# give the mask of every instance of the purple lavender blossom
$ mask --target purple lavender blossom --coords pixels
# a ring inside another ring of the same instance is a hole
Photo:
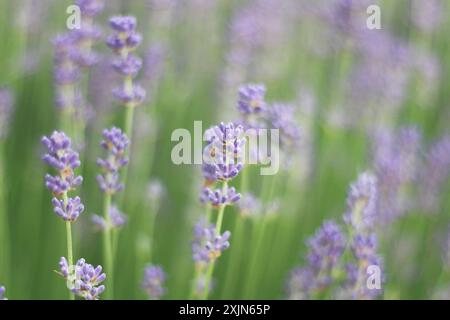
[[[8,89],[0,87],[0,141],[4,139],[7,135],[8,133],[9,125],[13,107],[13,97],[11,93]]]
[[[293,146],[297,144],[300,138],[300,131],[299,126],[296,120],[295,114],[295,110],[293,106],[286,104],[276,103],[267,108],[267,116],[272,128],[279,129],[280,133],[280,145],[286,147]]]
[[[412,183],[417,180],[419,152],[421,145],[421,133],[413,127],[401,128],[398,132],[392,132],[385,130],[376,133],[373,139],[372,155],[373,157],[373,166],[377,177],[379,198],[378,203],[378,210],[380,217],[380,222],[390,222],[403,215],[412,207],[413,203],[410,192],[410,188]]]
[[[241,113],[247,115],[260,112],[264,110],[266,105],[264,98],[266,91],[265,86],[260,84],[249,84],[240,87],[239,90],[238,108]]]
[[[420,205],[423,210],[433,213],[437,212],[439,209],[440,201],[440,197],[442,193],[442,189],[448,179],[450,172],[450,135],[446,135],[434,143],[426,156],[425,163],[420,172]]]
[[[166,279],[166,275],[161,266],[148,265],[145,269],[143,278],[141,286],[151,300],[158,300],[164,295],[166,291],[163,286]]]
[[[145,98],[145,90],[137,84],[133,83],[132,79],[136,77],[142,66],[142,61],[131,53],[138,47],[142,40],[142,38],[136,31],[136,18],[131,16],[115,16],[110,19],[110,26],[115,31],[107,40],[107,45],[119,56],[113,64],[115,70],[124,77],[124,81],[122,86],[113,90],[114,96],[126,106],[131,107],[139,106]]]
[[[124,155],[129,144],[129,140],[123,132],[114,126],[113,128],[104,130],[102,134],[104,138],[101,142],[101,146],[107,151],[107,155],[106,159],[99,158],[96,163],[101,167],[103,174],[97,176],[97,180],[102,191],[106,193],[113,194],[122,190],[124,184],[120,183],[119,170],[128,163],[128,158]]]
[[[87,300],[98,300],[100,295],[105,289],[105,285],[100,285],[106,278],[106,274],[102,272],[102,267],[100,266],[95,267],[85,262],[85,259],[79,259],[76,265],[70,266],[66,258],[62,257],[59,263],[61,275],[67,280],[67,288],[76,295]]]
[[[212,127],[205,132],[205,136],[208,143],[204,149],[203,156],[204,162],[212,167],[207,168],[209,172],[213,172],[213,167],[215,168],[215,179],[221,181],[226,181],[232,179],[237,176],[239,172],[243,167],[243,149],[246,142],[244,135],[244,130],[242,126],[231,123],[221,123],[220,125]]]
[[[372,230],[377,222],[377,181],[375,176],[369,173],[365,172],[360,174],[356,182],[350,186],[347,198],[347,211],[344,217],[345,222],[357,230]]]
[[[81,200],[78,196],[74,198],[68,198],[66,201],[55,198],[52,199],[52,203],[54,207],[54,212],[65,221],[73,221],[77,220],[78,216],[84,211],[84,206],[81,202]]]
[[[62,132],[54,131],[50,137],[43,136],[42,141],[43,145],[47,148],[48,153],[43,156],[43,161],[55,168],[58,172],[59,176],[52,176],[47,174],[45,178],[47,188],[56,196],[60,196],[78,186],[82,183],[82,176],[75,176],[74,169],[80,166],[80,163],[78,153],[71,148],[71,140]]]
[[[93,18],[94,17],[98,15],[103,11],[104,7],[104,2],[100,0],[76,0],[75,4],[80,7],[81,14],[87,17]]]
[[[244,194],[243,194],[242,198],[237,204],[239,208],[240,212],[241,215],[245,217],[250,216],[257,216],[263,213],[263,205],[260,200],[254,194],[250,193],[246,193]]]
[[[208,202],[212,204],[212,206],[231,205],[240,200],[241,196],[238,192],[237,194],[235,187],[232,187],[225,190],[218,189],[212,190],[209,188],[204,188],[201,194],[200,200],[203,204]]]
[[[201,219],[194,227],[194,240],[192,245],[192,249],[193,257],[194,261],[199,264],[207,264],[219,258],[224,250],[228,249],[230,245],[229,241],[228,241],[231,235],[230,231],[225,231],[222,235],[218,235],[216,231],[216,226],[212,224],[208,225],[205,220]]]
[[[310,293],[315,284],[314,281],[315,276],[313,270],[307,267],[305,268],[297,268],[293,270],[290,274],[287,284],[287,296],[289,300],[305,300],[310,299]]]
[[[288,282],[288,294],[291,299],[311,299],[322,293],[326,289],[330,286],[333,280],[332,275],[333,271],[337,268],[346,246],[346,239],[338,224],[332,221],[325,221],[321,227],[316,231],[315,235],[307,240],[307,244],[309,248],[307,259],[308,263],[305,267],[294,270]]]
[[[127,223],[127,216],[120,211],[116,205],[112,205],[109,212],[109,221],[107,221],[102,217],[98,215],[93,215],[91,219],[95,226],[98,230],[103,231],[107,229],[108,228],[119,228],[123,226]]]
[[[439,28],[443,21],[444,16],[443,13],[445,9],[443,1],[439,0],[429,0],[425,1],[417,0],[412,0],[412,11],[411,22],[420,30],[425,33],[430,33],[434,31]]]
[[[0,300],[7,300],[7,298],[5,296],[5,292],[6,290],[4,286],[0,286]]]
[[[369,266],[378,266],[381,270],[382,264],[381,258],[377,255],[377,239],[375,234],[371,233],[366,235],[360,234],[356,234],[352,240],[351,247],[352,252],[355,259],[355,263],[347,265],[347,282],[344,286],[350,296],[350,298],[360,300],[374,299],[383,292],[381,291],[383,290],[374,288],[372,289],[368,288],[366,283],[368,278],[367,271]]]

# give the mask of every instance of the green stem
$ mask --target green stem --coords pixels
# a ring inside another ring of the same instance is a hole
[[[67,257],[69,266],[73,266],[74,265],[73,254],[73,245],[72,236],[71,223],[70,221],[66,221],[66,229],[67,249]],[[63,198],[64,204],[66,207],[68,200],[68,196],[66,191],[64,194],[63,192]],[[69,295],[69,299],[71,300],[75,300],[75,298],[74,294],[70,291]]]
[[[208,299],[210,285],[214,270],[215,264],[215,260],[214,260],[212,261],[211,261],[208,267],[205,279],[205,286],[203,295],[202,299],[204,300]],[[216,229],[215,230],[217,235],[219,235],[221,231],[223,220],[224,213],[226,205],[222,204],[218,209],[218,213],[216,225]],[[223,194],[225,194],[227,190],[228,186],[227,187],[227,182],[225,181],[222,188]]]
[[[105,291],[107,299],[113,299],[114,293],[113,278],[114,266],[113,253],[111,231],[111,221],[109,213],[111,206],[111,195],[105,192],[104,197],[103,212],[106,223],[106,228],[103,233],[103,249],[105,269],[107,274],[108,280],[108,290]]]

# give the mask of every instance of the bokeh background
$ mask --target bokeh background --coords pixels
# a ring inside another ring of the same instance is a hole
[[[136,15],[143,42],[136,54],[144,58],[144,67],[138,78],[148,92],[145,103],[137,109],[132,156],[124,210],[130,221],[120,232],[116,262],[115,297],[125,299],[145,299],[140,283],[145,263],[151,262],[162,266],[168,275],[166,299],[188,298],[194,271],[191,248],[193,222],[205,212],[198,200],[202,179],[199,166],[176,166],[171,161],[171,132],[178,127],[193,130],[193,120],[202,120],[204,127],[239,118],[236,106],[238,86],[249,82],[264,83],[267,89],[266,101],[292,103],[302,136],[299,146],[289,152],[290,163],[284,163],[277,177],[261,177],[255,169],[251,171],[248,184],[255,195],[265,194],[264,203],[277,205],[270,215],[241,219],[236,208],[227,208],[223,229],[232,231],[231,246],[219,259],[215,274],[216,283],[211,298],[287,299],[286,286],[291,269],[305,262],[306,240],[326,218],[342,222],[348,186],[364,170],[377,172],[377,151],[384,148],[400,154],[405,146],[396,136],[405,127],[414,128],[421,136],[411,160],[401,165],[414,174],[386,192],[397,192],[390,205],[402,207],[397,216],[379,226],[380,253],[384,261],[384,299],[433,298],[449,286],[445,272],[446,239],[450,220],[448,190],[449,150],[443,151],[437,175],[431,177],[427,161],[433,144],[449,133],[450,5],[448,1],[426,0],[371,1],[329,0],[314,1],[298,0],[108,0],[104,10],[96,19],[104,37],[93,46],[101,54],[99,63],[88,70],[82,84],[85,103],[90,107],[82,156],[84,181],[80,194],[87,208],[74,227],[75,257],[84,257],[92,264],[102,264],[101,235],[93,230],[90,216],[101,211],[101,194],[95,180],[98,170],[95,161],[102,151],[99,146],[102,128],[123,123],[123,111],[110,94],[118,79],[110,65],[112,54],[103,41],[109,33],[108,18],[114,14]],[[0,0],[0,86],[10,92],[13,106],[10,118],[2,122],[1,161],[0,192],[0,283],[6,286],[8,299],[66,299],[65,283],[53,272],[66,251],[64,224],[52,211],[49,192],[45,189],[43,177],[48,170],[41,161],[41,137],[58,128],[59,111],[55,104],[52,38],[66,31],[67,7],[72,1],[50,0]],[[370,3],[381,7],[382,30],[367,30],[366,9]],[[426,178],[442,180],[435,189],[420,186]],[[432,206],[426,206],[419,200],[427,191],[431,192]],[[148,191],[148,183],[163,185],[161,194]],[[390,138],[389,142],[378,139],[380,131]],[[148,237],[153,227],[154,238]]]

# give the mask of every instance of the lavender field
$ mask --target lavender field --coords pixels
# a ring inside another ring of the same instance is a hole
[[[33,299],[91,300],[120,299],[377,299],[450,299],[450,1],[441,0],[0,0],[0,300]]]

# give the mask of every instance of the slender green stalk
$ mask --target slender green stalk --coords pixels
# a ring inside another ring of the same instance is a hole
[[[215,264],[215,260],[212,260],[208,266],[208,267],[205,279],[205,286],[203,295],[202,299],[205,300],[208,298],[210,285],[214,270]],[[220,234],[222,226],[224,213],[226,205],[222,204],[218,209],[218,213],[216,225],[216,229],[215,230],[217,235]],[[223,189],[223,194],[225,194],[228,187],[226,182],[224,182],[223,184],[222,191]]]
[[[67,248],[67,257],[69,266],[73,266],[74,262],[73,255],[73,247],[71,222],[70,221],[66,221],[66,228]],[[65,205],[67,205],[68,199],[67,193],[66,191],[63,195],[63,200]],[[74,294],[70,291],[69,296],[70,300],[75,300],[75,298]]]
[[[111,229],[111,221],[109,213],[111,206],[111,195],[105,192],[104,197],[103,212],[104,218],[106,222],[106,227],[103,233],[103,249],[105,268],[107,273],[108,279],[108,288],[105,293],[106,297],[113,300],[114,292],[114,287],[113,283],[114,279],[114,266],[112,242]]]

